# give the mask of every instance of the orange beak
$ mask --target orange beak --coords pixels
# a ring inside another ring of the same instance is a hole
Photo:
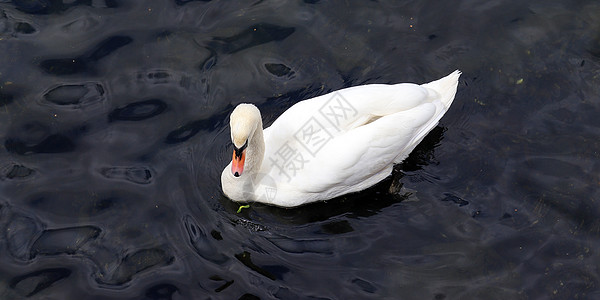
[[[245,158],[245,149],[241,151],[241,155],[238,156],[239,152],[235,151],[234,151],[232,159],[232,172],[235,177],[239,177],[242,173],[244,168]]]

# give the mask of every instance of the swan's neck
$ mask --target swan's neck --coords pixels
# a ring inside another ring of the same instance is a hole
[[[265,145],[263,131],[262,122],[260,122],[257,127],[252,137],[249,142],[247,149],[244,173],[251,175],[255,175],[260,171],[264,157],[265,149]]]

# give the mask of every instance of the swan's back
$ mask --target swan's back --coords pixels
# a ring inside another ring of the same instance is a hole
[[[425,103],[439,101],[442,105],[434,117],[436,123],[449,108],[456,94],[458,82],[461,72],[457,70],[443,78],[423,85],[408,83],[401,83],[392,85],[382,84],[371,84],[347,88],[296,103],[282,114],[269,128],[265,129],[265,139],[272,135],[272,139],[284,138],[291,132],[295,132],[313,118],[325,129],[335,136],[346,131],[371,122],[381,117],[403,111],[409,110]]]

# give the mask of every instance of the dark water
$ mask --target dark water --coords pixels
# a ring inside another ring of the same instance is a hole
[[[0,299],[569,299],[600,299],[600,4],[596,1],[254,1],[0,0],[0,245]],[[254,204],[237,215],[238,206],[221,196],[219,177],[231,154],[226,115],[241,101],[259,105],[267,125],[295,102],[345,87],[367,83],[428,82],[460,68],[463,72],[456,100],[440,124],[390,178],[366,192],[290,210]]]

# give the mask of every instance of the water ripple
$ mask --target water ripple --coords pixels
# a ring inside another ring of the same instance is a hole
[[[13,278],[10,283],[9,286],[22,296],[26,297],[30,297],[48,288],[59,281],[69,277],[72,272],[70,269],[64,268],[50,268],[39,270]]]
[[[30,257],[32,258],[39,254],[46,255],[69,254],[69,255],[77,253],[83,245],[97,238],[101,232],[100,228],[93,226],[81,226],[79,227],[52,229],[44,230],[41,235],[33,244],[31,248],[31,253]]]
[[[112,111],[108,116],[109,122],[116,121],[139,121],[151,118],[160,114],[164,112],[167,108],[167,104],[163,101],[159,99],[151,99],[147,100],[131,103],[123,107],[117,108]]]
[[[40,62],[39,66],[42,70],[51,75],[62,76],[83,73],[94,73],[93,63],[95,63],[106,56],[111,54],[117,50],[131,43],[133,39],[127,36],[112,36],[102,41],[89,50],[82,54],[64,58],[54,58],[46,59]]]

